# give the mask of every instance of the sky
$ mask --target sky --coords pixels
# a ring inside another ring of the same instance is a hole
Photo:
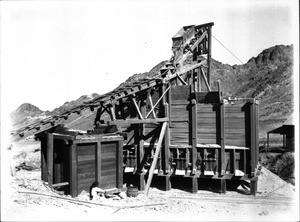
[[[247,1],[243,0],[204,1],[200,0],[148,0],[103,1],[1,1],[0,39],[1,55],[0,59],[1,83],[1,111],[9,113],[14,110],[23,103],[28,102],[38,107],[42,110],[52,110],[64,103],[92,93],[105,93],[111,91],[133,74],[146,72],[163,60],[168,60],[172,57],[171,47],[172,43],[171,39],[181,27],[187,25],[214,22],[212,34],[219,40],[244,63],[265,49],[280,44],[289,45],[298,43],[298,1],[274,0]],[[235,64],[241,63],[227,51],[213,38],[212,43],[212,57],[222,63]]]

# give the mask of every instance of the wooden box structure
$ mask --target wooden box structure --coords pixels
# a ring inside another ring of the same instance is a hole
[[[30,135],[32,131],[38,132],[52,128],[58,119],[66,118],[70,115],[80,114],[80,110],[88,108],[97,112],[94,122],[97,127],[105,125],[115,128],[125,137],[122,144],[122,137],[109,137],[99,134],[92,139],[85,135],[81,136],[59,135],[48,132],[47,136],[37,135],[42,139],[43,179],[53,184],[53,175],[59,174],[56,168],[68,171],[70,178],[63,176],[58,177],[54,176],[55,183],[69,181],[72,195],[77,194],[81,189],[86,188],[93,179],[101,181],[104,177],[106,170],[102,167],[105,162],[100,154],[107,148],[106,142],[114,144],[116,152],[114,171],[117,176],[108,183],[100,182],[100,186],[121,187],[121,170],[123,165],[126,173],[139,178],[138,186],[141,190],[149,188],[153,174],[164,178],[166,191],[171,189],[171,177],[191,178],[192,192],[198,192],[198,178],[210,178],[220,182],[222,192],[226,192],[226,180],[250,180],[252,194],[256,192],[258,169],[258,102],[255,98],[243,99],[237,99],[223,98],[220,90],[215,91],[211,90],[210,75],[211,45],[211,30],[213,22],[201,25],[183,27],[173,39],[173,58],[160,69],[153,79],[139,79],[133,82],[121,86],[84,104],[71,109],[58,116],[51,117],[16,131],[13,135],[22,137]],[[66,150],[57,152],[65,152],[66,162],[70,162],[70,169],[55,165],[47,153],[56,153],[56,142],[64,143],[65,139],[70,142]],[[186,67],[178,67],[187,56],[193,58],[192,64]],[[83,167],[84,158],[93,158],[86,160],[94,163]],[[120,157],[123,144],[123,163]],[[188,50],[184,49],[189,44]],[[54,166],[54,170],[49,166]]]
[[[49,130],[40,133],[35,136],[41,141],[41,157],[42,179],[54,187],[64,187],[64,191],[71,194],[72,196],[76,196],[84,190],[87,192],[94,181],[98,181],[101,188],[105,189],[122,188],[123,186],[123,137],[116,135],[111,136],[96,134],[91,134],[79,135],[75,132],[70,131],[63,129],[60,127],[54,127]]]

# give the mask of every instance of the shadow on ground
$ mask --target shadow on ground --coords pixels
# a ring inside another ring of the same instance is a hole
[[[248,195],[249,195],[250,183],[246,181],[238,180],[226,180],[226,190],[229,191],[235,191],[241,194]],[[198,177],[198,190],[202,190],[209,191],[215,193],[221,193],[221,183],[219,179],[205,179],[201,178],[200,180]],[[183,191],[192,192],[192,179],[187,177],[171,177],[171,185],[173,189],[178,189]],[[154,175],[152,180],[151,187],[154,187],[160,190],[165,190],[165,178],[161,176],[158,176]],[[127,186],[131,185],[139,187],[139,180],[138,176],[133,176],[129,174],[124,174],[124,181],[127,185]],[[147,177],[145,177],[145,178],[147,182]]]

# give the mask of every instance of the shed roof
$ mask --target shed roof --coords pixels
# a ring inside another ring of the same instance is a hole
[[[287,134],[294,135],[294,130],[295,126],[293,125],[283,125],[279,127],[270,131],[268,131],[268,134],[272,133],[277,134]]]
[[[196,26],[194,25],[188,25],[190,26],[185,26],[180,29],[172,38],[172,39],[180,37],[182,37],[186,31],[190,28]]]

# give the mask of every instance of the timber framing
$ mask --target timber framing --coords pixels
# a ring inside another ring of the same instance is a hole
[[[251,191],[254,195],[257,189],[258,153],[258,100],[251,98],[244,98],[234,99],[222,97],[219,84],[217,91],[211,86],[211,31],[213,22],[201,25],[184,26],[173,38],[173,57],[150,79],[139,79],[133,82],[123,84],[116,89],[58,115],[47,118],[12,132],[13,142],[34,134],[41,140],[42,147],[42,178],[55,186],[69,186],[72,195],[76,195],[81,189],[85,188],[85,177],[90,173],[85,171],[89,166],[83,160],[88,157],[93,164],[93,178],[103,182],[104,187],[103,176],[109,176],[107,172],[102,175],[105,170],[103,164],[109,161],[102,156],[112,150],[115,160],[114,166],[110,163],[109,168],[113,167],[116,178],[114,187],[122,187],[123,179],[120,172],[130,173],[132,177],[138,178],[137,186],[147,194],[149,190],[153,176],[164,177],[165,190],[171,189],[171,176],[186,178],[191,181],[192,192],[198,192],[198,179],[207,178],[219,180],[222,194],[226,192],[226,180],[251,180]],[[80,135],[67,130],[60,132],[58,127],[71,115],[81,115],[86,108],[96,112],[94,123],[95,127],[91,132]],[[68,148],[68,158],[70,178],[68,181],[53,181],[53,158],[53,153],[60,154],[56,147],[58,140],[63,142]],[[194,58],[190,66],[185,66],[181,61],[188,57]]]

